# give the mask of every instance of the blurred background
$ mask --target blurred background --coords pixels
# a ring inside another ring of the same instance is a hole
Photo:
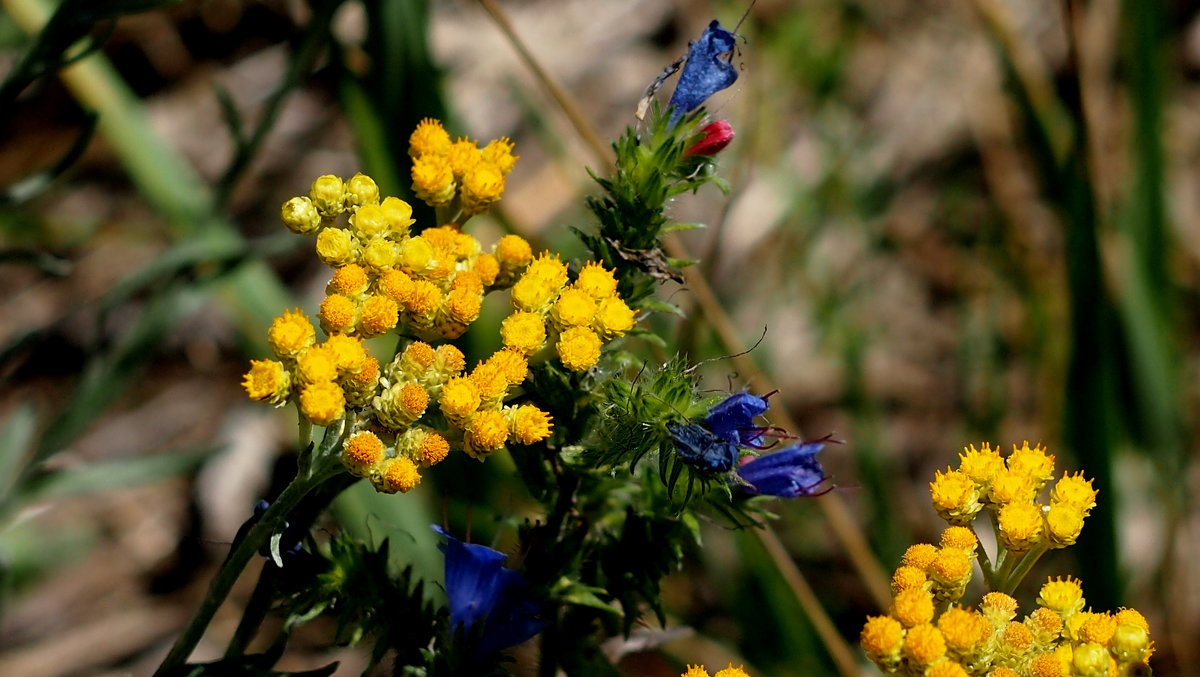
[[[797,420],[805,437],[837,436],[822,458],[883,568],[890,570],[910,543],[935,540],[942,525],[929,506],[927,483],[965,444],[1041,442],[1057,456],[1059,470],[1083,470],[1102,492],[1079,545],[1043,558],[1018,597],[1027,610],[1046,575],[1075,574],[1097,610],[1133,605],[1150,620],[1159,674],[1200,675],[1200,513],[1192,496],[1200,483],[1195,457],[1200,378],[1200,4],[1105,0],[834,1],[526,0],[498,3],[531,54],[606,140],[630,126],[642,91],[715,18],[740,29],[739,81],[707,104],[738,133],[719,161],[733,192],[680,196],[671,217],[708,225],[684,240],[730,314],[759,374],[741,373],[726,359],[705,365],[706,386],[728,392],[764,375],[782,390],[771,402]],[[248,401],[239,385],[250,358],[262,356],[269,318],[296,304],[313,313],[328,276],[307,241],[280,228],[278,206],[321,174],[369,173],[388,195],[408,196],[407,134],[426,115],[482,141],[510,135],[520,156],[500,208],[469,226],[486,245],[508,231],[576,257],[585,253],[567,227],[591,224],[581,198],[594,190],[585,167],[600,167],[576,129],[483,5],[469,0],[85,2],[34,41],[54,4],[43,0],[2,0],[0,39],[0,314],[0,676],[149,674],[186,620],[251,506],[290,478],[295,431],[292,416]],[[744,663],[753,675],[832,674],[828,655],[759,540],[715,522],[664,591],[671,624],[696,631],[621,661],[626,674],[677,675],[684,662]],[[504,546],[532,503],[511,480],[511,462],[459,460],[431,472],[412,495],[387,497],[356,486],[338,500],[325,527],[392,541],[392,557],[436,581],[442,564],[426,525],[472,515],[475,540]],[[854,645],[865,616],[881,612],[812,500],[779,504],[775,529],[843,635]],[[694,362],[734,353],[714,335],[686,286],[667,283],[660,294],[688,310],[688,320],[653,319]],[[317,621],[299,631],[279,669],[302,670],[342,660],[340,674],[359,674],[366,660],[360,651],[323,645],[331,630]],[[195,657],[218,657],[253,581],[243,580]],[[99,51],[56,77],[61,57],[90,43]]]

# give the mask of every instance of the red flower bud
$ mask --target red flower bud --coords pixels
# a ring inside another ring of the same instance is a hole
[[[710,123],[701,129],[702,138],[684,151],[683,156],[702,155],[713,155],[721,151],[733,140],[735,133],[728,121],[718,120]]]

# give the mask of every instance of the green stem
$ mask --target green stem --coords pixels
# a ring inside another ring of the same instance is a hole
[[[1000,590],[1008,594],[1012,593],[1036,563],[1049,549],[1049,544],[1043,543],[1037,546],[1023,557],[1019,561],[1001,582],[1001,586]]]
[[[236,543],[210,584],[209,589],[193,617],[155,673],[156,677],[169,674],[185,662],[199,642],[212,619],[246,566],[259,549],[284,522],[289,512],[297,506],[302,498],[337,471],[328,464],[322,464],[324,472],[315,472],[310,475],[301,474],[287,486],[240,542]]]
[[[243,611],[243,615],[225,652],[225,659],[243,655],[256,635],[271,606],[276,587],[278,568],[268,563],[262,570],[251,597]]]

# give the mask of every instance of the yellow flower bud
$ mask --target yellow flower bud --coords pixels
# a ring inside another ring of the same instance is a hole
[[[301,390],[299,398],[299,405],[301,414],[314,424],[321,426],[327,426],[342,417],[344,413],[345,399],[342,389],[336,384],[332,382],[321,382],[308,385]]]
[[[442,155],[449,151],[452,142],[449,134],[438,120],[431,118],[425,118],[416,127],[409,139],[409,154],[414,157],[419,157],[425,155]]]
[[[339,177],[332,175],[324,175],[315,179],[310,187],[309,198],[320,214],[324,217],[331,218],[336,217],[342,213],[344,206],[344,186],[342,181]]]
[[[443,155],[422,155],[414,159],[411,172],[412,184],[414,195],[431,206],[437,207],[446,205],[454,198],[456,191],[456,186],[454,173],[450,163]]]
[[[268,331],[268,344],[276,355],[282,358],[291,358],[315,343],[315,329],[304,313],[299,308],[285,312],[281,315],[274,319]]]
[[[288,229],[296,234],[307,235],[315,232],[321,227],[321,216],[316,207],[309,198],[300,196],[291,198],[282,205],[281,212],[281,220]]]
[[[388,224],[388,235],[394,239],[399,240],[407,235],[411,225],[415,221],[412,217],[412,206],[405,201],[395,197],[387,197],[382,202],[380,207]]]
[[[463,212],[468,215],[475,215],[485,212],[489,207],[500,199],[505,189],[505,183],[504,174],[496,167],[490,163],[480,162],[467,171],[463,178],[461,188],[461,197]]]
[[[946,472],[937,471],[933,482],[929,484],[933,507],[941,518],[952,524],[959,525],[969,524],[982,508],[979,498],[978,490],[974,481],[964,473],[948,468]]]
[[[380,197],[378,186],[372,178],[362,173],[357,173],[344,184],[344,201],[346,206],[352,208],[378,204]]]
[[[1027,552],[1044,540],[1042,507],[1032,503],[1014,503],[1005,504],[999,511],[997,517],[999,541],[1004,548],[1012,552]]]
[[[379,204],[366,204],[359,208],[349,219],[350,228],[354,235],[364,242],[374,238],[384,238],[390,235],[391,226],[384,210]]]
[[[348,229],[330,227],[322,229],[316,239],[316,252],[320,260],[327,265],[334,267],[340,267],[356,261],[358,257],[360,248],[359,243]]]
[[[905,627],[910,627],[931,622],[934,617],[934,601],[929,592],[919,588],[900,591],[893,599],[892,615]]]
[[[507,136],[490,141],[482,150],[481,155],[484,161],[493,165],[503,174],[507,175],[512,169],[519,156],[513,155],[512,152],[514,145]]]
[[[944,657],[946,652],[946,647],[944,639],[940,631],[931,624],[922,624],[909,629],[906,635],[903,650],[904,655],[919,666],[929,666]]]

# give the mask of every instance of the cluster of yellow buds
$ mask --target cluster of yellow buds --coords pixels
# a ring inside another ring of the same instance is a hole
[[[887,674],[933,677],[985,676],[990,677],[1106,677],[1119,674],[1149,674],[1147,662],[1153,651],[1147,620],[1134,609],[1122,609],[1114,613],[1086,611],[1080,583],[1075,579],[1049,580],[1041,589],[1036,610],[1017,621],[1017,601],[1003,591],[985,593],[977,611],[960,605],[978,559],[990,588],[1011,591],[1044,551],[1073,544],[1082,527],[1082,519],[1095,504],[1096,492],[1081,474],[1065,475],[1051,488],[1048,504],[1038,504],[1038,495],[1054,475],[1054,458],[1041,447],[1022,444],[1006,460],[988,445],[966,447],[960,457],[959,468],[937,473],[930,487],[934,508],[948,523],[938,546],[921,542],[908,548],[892,577],[892,606],[888,615],[869,618],[861,633],[861,644],[869,658]],[[984,508],[994,513],[999,549],[993,567],[971,524]]]
[[[1054,457],[1039,445],[1032,447],[1026,442],[1019,447],[1013,445],[1013,453],[1005,460],[985,442],[980,450],[971,445],[960,454],[958,468],[936,473],[930,488],[933,505],[939,515],[952,525],[970,525],[984,507],[994,514],[999,543],[1010,556],[1073,545],[1082,529],[1084,519],[1095,505],[1096,491],[1082,473],[1066,474],[1055,483],[1045,504],[1038,502],[1039,494],[1054,476]]]
[[[487,252],[476,238],[459,230],[457,222],[412,233],[412,206],[396,197],[382,197],[374,180],[360,173],[347,180],[328,174],[313,181],[307,195],[290,198],[280,210],[284,225],[297,234],[315,235],[317,256],[333,269],[316,321],[329,338],[318,344],[313,320],[299,310],[287,311],[273,321],[267,341],[277,360],[254,360],[242,384],[252,399],[278,406],[295,401],[302,417],[313,425],[330,426],[343,419],[349,423],[341,457],[349,472],[369,479],[380,492],[408,491],[421,480],[419,469],[439,463],[455,447],[480,460],[510,443],[528,445],[546,439],[551,433],[551,415],[530,404],[504,404],[528,375],[528,360],[552,339],[559,359],[568,370],[583,371],[595,365],[603,343],[624,334],[634,326],[634,313],[619,296],[613,272],[589,261],[571,282],[566,264],[544,252],[536,258],[528,242],[516,235],[505,235]],[[498,199],[515,160],[509,140],[497,139],[481,150],[468,138],[452,142],[440,123],[425,119],[409,139],[414,157],[414,186],[421,197],[440,207],[455,201],[468,218]],[[460,337],[479,316],[486,293],[511,287],[515,311],[502,324],[503,348],[468,371],[463,353],[453,346],[429,344]],[[405,336],[396,357],[385,366],[367,352],[363,340],[391,332]],[[423,179],[445,170],[450,182],[437,188]]]
[[[556,351],[563,366],[574,371],[585,371],[597,363],[603,343],[626,333],[635,323],[634,313],[617,294],[617,282],[612,273],[597,263],[589,262],[581,269],[575,282],[568,284],[567,266],[556,258],[544,253],[538,258],[533,260],[512,287],[512,300],[515,310],[502,322],[501,335],[505,348],[527,356],[537,352],[553,338]]]
[[[1018,622],[1016,599],[1002,592],[989,592],[982,599],[978,609],[939,604],[938,564],[947,550],[959,548],[970,531],[962,527],[949,527],[943,535],[941,548],[921,543],[909,548],[893,578],[893,607],[888,615],[868,618],[859,640],[868,657],[887,674],[933,677],[1107,677],[1120,674],[1149,674],[1147,663],[1154,650],[1146,619],[1134,609],[1121,609],[1114,613],[1086,611],[1079,580],[1049,580],[1041,587],[1037,608]]]
[[[413,194],[431,206],[442,209],[456,221],[484,212],[501,197],[505,187],[505,176],[511,171],[518,157],[512,154],[513,144],[506,136],[493,140],[481,149],[475,141],[463,136],[454,141],[439,121],[428,118],[418,124],[410,138],[409,153],[413,159],[411,174]]]

